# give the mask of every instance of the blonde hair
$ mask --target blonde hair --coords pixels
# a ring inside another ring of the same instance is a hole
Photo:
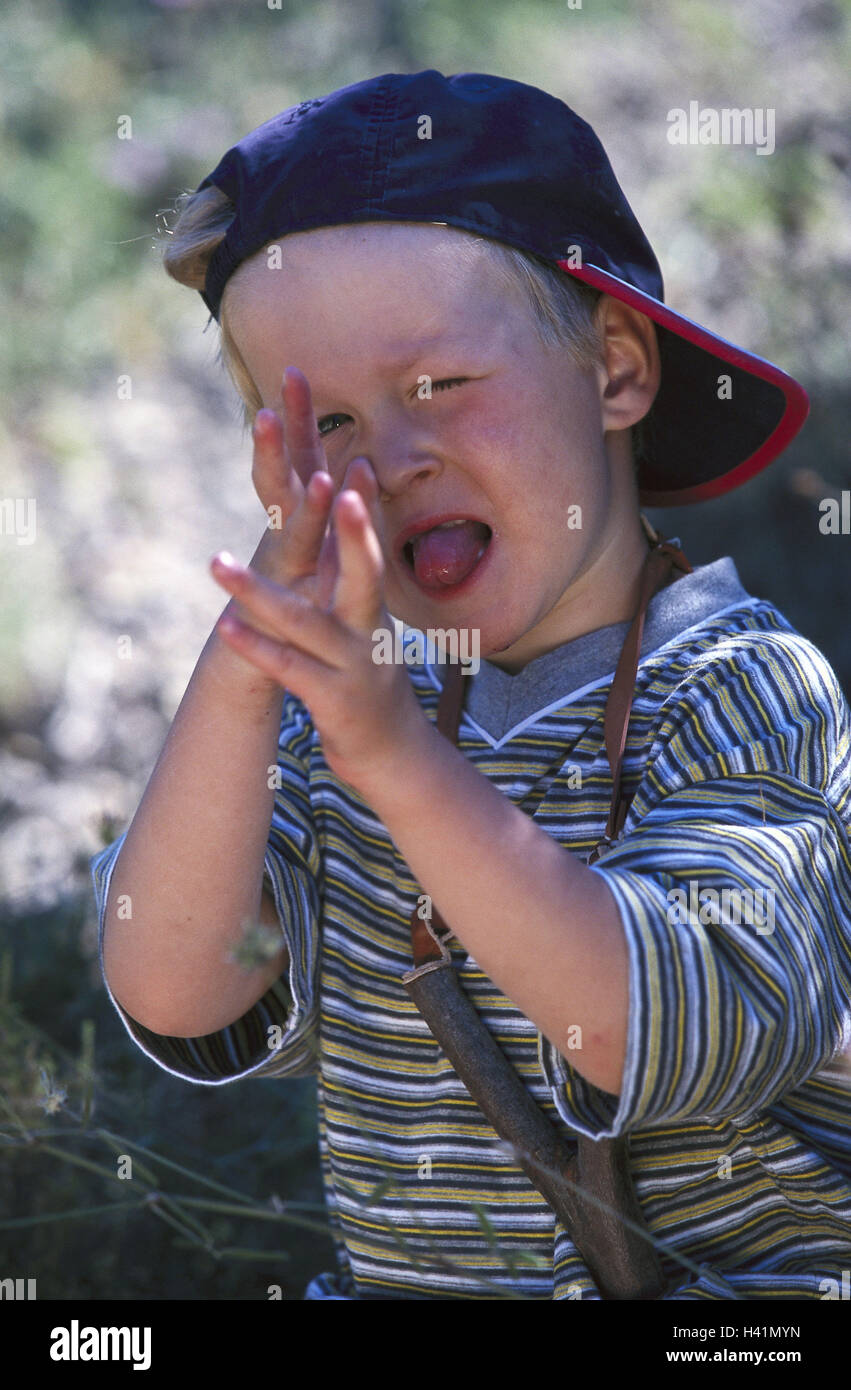
[[[455,228],[450,228],[486,253],[501,273],[506,286],[516,285],[526,293],[540,338],[546,345],[563,346],[577,366],[586,370],[602,360],[602,343],[595,312],[601,293],[569,277],[537,257],[503,243]],[[182,194],[175,207],[176,221],[164,239],[163,263],[168,274],[178,282],[199,291],[204,288],[208,263],[235,215],[234,203],[220,190],[211,186],[199,192]],[[220,356],[243,402],[246,424],[250,425],[263,402],[229,331],[225,286],[220,315]]]
[[[181,195],[174,208],[176,219],[174,226],[166,231],[163,246],[163,264],[168,274],[179,283],[200,291],[205,285],[207,268],[214,251],[222,240],[234,216],[235,208],[231,200],[217,188],[210,187],[198,192],[187,192]],[[223,306],[220,318],[220,356],[242,400],[246,424],[251,424],[258,410],[262,408],[262,399],[230,334]]]

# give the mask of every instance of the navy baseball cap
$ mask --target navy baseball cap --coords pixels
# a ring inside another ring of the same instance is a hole
[[[693,503],[732,491],[769,464],[800,430],[810,407],[804,388],[774,365],[723,339],[666,306],[659,262],[618,184],[601,143],[589,125],[557,97],[511,79],[473,72],[449,76],[429,70],[413,74],[383,74],[288,108],[236,143],[198,188],[217,187],[234,202],[235,215],[209,263],[202,298],[217,320],[227,279],[246,258],[287,234],[333,225],[372,221],[438,223],[470,231],[531,253],[578,280],[639,310],[656,324],[661,359],[661,386],[645,423],[637,473],[641,505],[661,507]]]

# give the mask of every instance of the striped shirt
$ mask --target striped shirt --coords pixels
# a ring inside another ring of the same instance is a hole
[[[727,557],[695,570],[655,595],[648,608],[623,772],[630,807],[622,835],[595,865],[615,897],[629,949],[628,1037],[621,1093],[610,1096],[591,1086],[494,985],[456,938],[449,941],[464,989],[527,1087],[567,1140],[628,1134],[636,1188],[647,1223],[659,1242],[670,1299],[827,1297],[851,1265],[851,1033],[851,715],[828,661],[771,603],[748,596]],[[409,918],[421,889],[371,808],[329,770],[307,708],[289,692],[284,699],[279,748],[280,776],[263,869],[290,953],[290,969],[242,1019],[202,1039],[167,1038],[142,1027],[112,999],[133,1041],[160,1067],[197,1085],[315,1073],[318,1086],[320,1161],[339,1267],[313,1280],[306,1298],[600,1298],[599,1291],[570,1238],[470,1098],[400,982],[411,963]],[[510,675],[485,661],[468,681],[458,743],[465,756],[539,827],[584,861],[603,832],[612,789],[602,730],[605,703],[627,622],[576,638]],[[408,669],[425,716],[435,720],[443,668],[425,661]],[[123,835],[91,860],[102,942],[104,903]]]

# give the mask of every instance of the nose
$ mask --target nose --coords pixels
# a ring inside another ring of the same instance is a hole
[[[373,424],[366,437],[361,439],[358,454],[367,458],[373,470],[379,487],[380,501],[386,503],[403,494],[413,485],[438,475],[443,465],[438,453],[420,424],[411,420],[402,412],[393,412],[392,416],[379,423]]]

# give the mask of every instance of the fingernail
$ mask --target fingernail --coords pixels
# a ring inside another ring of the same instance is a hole
[[[226,550],[222,550],[214,556],[214,560],[219,566],[228,570],[236,570],[240,568],[234,556]]]

